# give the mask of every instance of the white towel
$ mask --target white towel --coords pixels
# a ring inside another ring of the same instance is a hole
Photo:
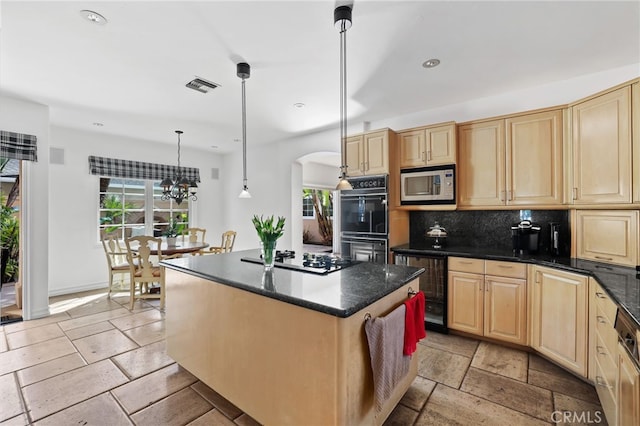
[[[397,385],[408,372],[411,357],[403,355],[405,319],[405,307],[403,303],[387,316],[369,319],[365,323],[365,330],[368,342],[374,381],[374,396],[377,410],[379,411],[384,403],[389,397]]]

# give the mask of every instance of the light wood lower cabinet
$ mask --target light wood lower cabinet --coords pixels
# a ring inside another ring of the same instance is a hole
[[[638,253],[638,244],[639,214],[638,210],[576,210],[576,257],[601,262],[633,266],[640,264]]]
[[[500,262],[458,258],[451,257],[449,261],[448,290],[448,327],[452,329],[523,345],[527,345],[526,321],[526,265],[509,262]],[[486,275],[478,271],[493,272],[499,272],[507,276]]]
[[[640,425],[640,373],[634,364],[632,360],[622,345],[618,344],[618,385],[617,389],[618,397],[618,407],[617,418],[619,426],[636,425]]]
[[[582,376],[587,378],[588,308],[588,277],[551,268],[534,265],[529,265],[529,305],[531,322],[529,327],[531,347],[560,365]]]

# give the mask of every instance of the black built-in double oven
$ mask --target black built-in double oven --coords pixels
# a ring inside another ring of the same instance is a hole
[[[388,175],[375,175],[348,179],[354,189],[341,191],[340,198],[341,255],[349,257],[353,260],[366,261],[378,263],[386,263],[388,247],[388,213],[387,202],[388,194],[387,189]]]

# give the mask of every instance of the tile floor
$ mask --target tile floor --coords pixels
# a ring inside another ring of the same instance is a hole
[[[178,365],[166,355],[164,337],[164,313],[159,311],[157,301],[139,301],[132,312],[128,310],[128,296],[120,294],[108,301],[103,291],[50,298],[52,315],[42,319],[0,326],[0,425],[140,425],[256,425],[255,421]],[[583,419],[594,419],[601,409],[593,387],[535,355],[471,339],[429,332],[419,346],[419,373],[413,384],[387,421],[387,425],[427,425],[460,424],[520,425],[551,424],[553,411],[592,412]]]

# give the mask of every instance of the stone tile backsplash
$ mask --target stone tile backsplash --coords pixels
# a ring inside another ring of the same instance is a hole
[[[447,230],[448,236],[447,246],[479,247],[477,248],[489,247],[508,250],[512,249],[511,232],[510,227],[524,218],[530,217],[531,221],[541,227],[540,236],[540,254],[550,254],[550,223],[560,223],[560,256],[566,257],[570,255],[570,243],[569,212],[565,210],[509,210],[505,211],[479,210],[477,211],[420,211],[410,212],[410,245],[423,245],[425,241],[425,233],[436,221]]]

